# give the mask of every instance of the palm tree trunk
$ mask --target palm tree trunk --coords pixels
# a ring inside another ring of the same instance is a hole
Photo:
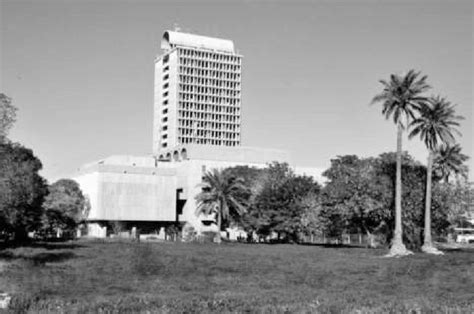
[[[222,202],[219,202],[219,208],[217,220],[217,225],[218,231],[217,229],[216,241],[219,245],[220,244],[222,240],[221,239],[221,234],[222,216],[222,212],[223,208],[222,206]]]
[[[433,160],[431,149],[428,158],[427,169],[427,173],[426,194],[425,207],[425,211],[424,242],[424,246],[432,246],[431,225],[431,196],[432,174],[432,158]]]
[[[396,174],[395,207],[395,228],[393,241],[390,249],[389,256],[397,256],[410,254],[411,252],[407,250],[403,243],[402,234],[402,214],[401,201],[402,187],[401,176],[402,154],[402,136],[403,128],[400,122],[397,129],[397,141],[396,164]]]
[[[433,153],[430,149],[428,157],[427,170],[426,192],[425,209],[424,234],[424,243],[422,247],[422,251],[427,253],[436,254],[443,254],[439,251],[433,247],[432,241],[431,226],[431,200],[432,178]]]

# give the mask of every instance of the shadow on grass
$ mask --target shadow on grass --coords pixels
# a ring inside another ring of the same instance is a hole
[[[222,238],[222,243],[229,245],[239,244],[246,245],[267,245],[271,246],[275,245],[283,245],[306,246],[312,246],[326,248],[339,248],[366,249],[368,248],[365,244],[342,244],[320,243],[313,243],[305,242],[301,243],[284,241],[274,241],[258,242],[236,241],[230,241]],[[387,247],[381,246],[376,249],[383,249]],[[211,243],[210,241],[206,243]]]
[[[49,242],[41,241],[37,241],[17,242],[11,241],[9,242],[0,242],[0,252],[5,249],[12,249],[24,247],[25,248],[36,248],[50,250],[75,249],[85,247],[83,245],[76,243],[61,241],[54,241]]]
[[[364,245],[358,245],[356,244],[352,245],[344,244],[340,244],[320,243],[301,243],[298,245],[305,246],[313,246],[327,248],[344,248],[361,249],[365,249],[368,248]]]
[[[9,261],[16,260],[22,260],[33,263],[35,265],[43,265],[46,263],[55,263],[65,261],[77,256],[72,252],[43,252],[31,254],[18,253],[16,254],[10,251],[6,251],[4,252],[0,252],[0,260],[5,260]]]

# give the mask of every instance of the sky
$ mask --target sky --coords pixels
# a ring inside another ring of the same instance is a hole
[[[432,88],[427,95],[441,95],[457,105],[456,111],[465,117],[460,130],[463,135],[459,140],[466,154],[474,156],[473,133],[473,4],[469,1],[160,1],[113,1],[109,0],[81,1],[12,1],[0,0],[1,31],[0,36],[0,91],[11,97],[18,110],[17,121],[9,137],[32,149],[43,163],[42,175],[51,182],[64,177],[72,177],[82,164],[117,154],[150,155],[152,151],[153,80],[154,58],[161,53],[160,41],[164,31],[178,26],[181,31],[233,40],[238,52],[244,55],[242,79],[242,145],[282,149],[290,152],[292,165],[326,168],[337,155],[354,154],[365,157],[396,150],[396,126],[381,115],[381,105],[370,105],[371,98],[383,89],[378,80],[413,69],[428,75],[428,81]],[[428,153],[419,139],[408,140],[405,136],[403,148],[424,164]],[[474,157],[469,162],[470,169],[474,169]]]

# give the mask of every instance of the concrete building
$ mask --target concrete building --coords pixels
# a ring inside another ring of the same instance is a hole
[[[231,166],[244,165],[261,168],[273,161],[284,162],[290,159],[286,152],[277,150],[247,147],[221,147],[192,144],[185,147],[177,146],[173,152],[173,158],[169,161],[161,161],[153,156],[113,156],[82,166],[75,178],[82,190],[89,200],[91,206],[88,218],[90,235],[101,237],[106,235],[104,228],[110,221],[121,221],[130,229],[135,226],[150,233],[167,225],[179,222],[191,224],[198,232],[209,230],[202,222],[210,218],[197,216],[195,197],[201,190],[200,184],[204,173],[212,169],[224,169]]]
[[[240,133],[241,111],[241,74],[242,56],[236,53],[232,41],[170,31],[166,31],[163,36],[161,47],[164,51],[162,55],[156,58],[155,65],[153,153],[162,160],[171,157],[166,155],[168,151],[178,145],[193,144],[239,147],[241,143]]]
[[[200,184],[204,173],[214,168],[220,169],[240,165],[263,167],[274,161],[291,163],[289,153],[279,150],[241,146],[241,76],[242,56],[236,53],[232,41],[169,31],[165,31],[161,45],[164,53],[155,60],[155,96],[154,103],[153,156],[113,156],[82,166],[75,178],[88,198],[91,206],[88,221],[89,235],[102,237],[107,235],[106,227],[113,221],[123,222],[128,230],[137,226],[145,232],[156,230],[170,224],[185,222],[192,225],[199,233],[210,229],[204,222],[210,218],[196,215],[195,197],[201,190]],[[310,175],[321,182],[321,169],[295,167],[295,173]]]

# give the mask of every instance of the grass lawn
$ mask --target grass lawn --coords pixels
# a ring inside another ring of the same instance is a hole
[[[13,294],[11,308],[16,311],[30,311],[91,312],[103,311],[201,312],[357,312],[403,312],[414,311],[468,313],[474,312],[474,250],[451,251],[440,257],[421,254],[398,259],[381,258],[387,251],[358,248],[330,248],[318,246],[245,244],[130,243],[73,242],[69,243],[48,244],[0,250],[0,263],[4,264],[0,272],[0,290]]]

